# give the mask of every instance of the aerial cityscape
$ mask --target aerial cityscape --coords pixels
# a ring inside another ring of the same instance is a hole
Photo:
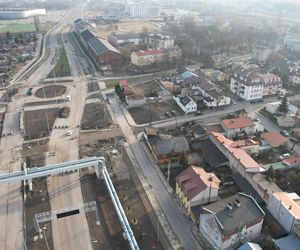
[[[148,250],[152,249],[197,250],[300,250],[300,1],[296,0],[180,0],[0,0],[0,250],[103,250]]]

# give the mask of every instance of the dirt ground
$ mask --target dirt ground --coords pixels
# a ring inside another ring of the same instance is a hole
[[[51,210],[50,205],[48,198],[48,194],[46,182],[46,178],[39,178],[33,180],[33,191],[27,193],[27,198],[24,203],[25,207],[26,229],[26,243],[27,249],[34,250],[47,250],[46,240],[49,244],[49,249],[53,249],[52,235],[51,222],[44,223],[39,227],[44,230],[46,237],[45,241],[45,238],[34,241],[33,238],[39,234],[35,231],[34,222],[34,218],[35,214],[43,212],[50,211]]]
[[[159,32],[161,29],[159,25],[156,25],[150,22],[144,21],[134,21],[132,22],[122,22],[113,24],[105,25],[98,25],[96,31],[97,35],[105,39],[107,39],[108,35],[112,32],[115,32],[121,34],[136,32],[142,32],[146,30],[148,32]]]
[[[128,168],[124,163],[122,156],[120,155],[121,149],[120,143],[113,139],[106,141],[99,141],[93,144],[88,144],[80,148],[80,157],[91,156],[104,156],[107,160],[107,166],[111,176],[112,176],[112,180],[118,194],[129,223],[130,223],[140,249],[163,249],[160,243],[156,241],[156,234],[148,215],[139,196],[135,186],[128,172]],[[119,222],[104,182],[99,183],[96,179],[95,174],[89,174],[87,170],[81,172],[83,196],[86,201],[96,200],[99,210],[101,226],[95,226],[95,213],[90,213],[88,216],[89,224],[92,229],[92,234],[95,238],[97,242],[95,242],[95,249],[129,249],[128,243],[123,240],[121,226]],[[118,152],[118,156],[112,156],[109,153],[111,149],[116,149]]]
[[[165,102],[149,103],[145,105],[140,107],[136,107],[128,109],[129,112],[136,123],[139,124],[149,123],[155,121],[163,120],[169,118],[165,116],[166,111],[167,112],[171,112],[173,110],[176,112],[177,116],[183,114],[181,110],[178,107],[176,103],[172,100],[168,102]]]
[[[32,142],[27,143],[23,143],[23,148],[21,152],[22,158],[26,161],[27,165],[27,166],[36,167],[41,167],[45,165],[45,153],[47,152],[48,148],[49,139],[44,139],[46,140],[40,140]]]
[[[53,109],[28,111],[24,112],[24,126],[25,130],[24,137],[25,140],[34,139],[44,137],[49,135],[48,125],[49,124],[49,129],[51,130],[55,120],[58,116],[60,109],[58,108],[51,108]],[[46,123],[48,119],[48,124]]]
[[[99,129],[108,128],[111,124],[112,126],[112,120],[105,104],[101,102],[99,102],[95,103],[85,104],[83,115],[81,122],[81,129],[85,130],[92,129]]]
[[[88,82],[88,92],[92,92],[99,91],[100,90],[98,82]]]
[[[145,83],[139,84],[133,84],[133,86],[137,89],[138,89],[142,90],[145,96],[147,96],[150,94],[148,93],[154,92],[158,92],[162,90],[160,86],[154,81],[150,81]]]
[[[67,87],[66,86],[58,85],[51,85],[53,86],[48,86],[40,88],[35,92],[35,95],[40,98],[51,98],[63,95],[67,91]]]

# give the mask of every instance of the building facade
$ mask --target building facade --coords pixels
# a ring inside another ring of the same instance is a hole
[[[179,174],[176,178],[176,193],[183,205],[187,210],[188,214],[191,215],[191,207],[209,203],[217,201],[220,181],[213,173],[207,173],[203,168],[195,166],[191,166]]]
[[[251,135],[255,133],[255,125],[253,121],[248,117],[238,117],[240,118],[226,119],[222,121],[222,126],[225,132],[224,131],[225,136],[230,138],[234,137],[239,136]]]
[[[221,201],[202,207],[199,218],[199,229],[201,234],[210,243],[213,248],[218,250],[220,249],[225,250],[234,249],[246,241],[255,239],[260,235],[265,214],[264,212],[253,198],[254,197],[241,193],[229,197]]]
[[[279,94],[282,88],[282,83],[281,78],[275,75],[270,73],[262,74],[255,73],[251,71],[247,70],[242,70],[238,72],[235,72],[231,80],[230,88],[232,92],[247,101],[251,100],[260,99],[266,96],[275,95]]]
[[[166,49],[159,49],[149,50],[134,52],[131,53],[131,63],[138,66],[144,66],[151,65],[156,63],[160,63],[172,61],[177,60],[181,58],[181,49],[177,46],[173,46],[173,47]]]
[[[300,236],[300,197],[295,193],[277,192],[270,194],[269,201],[267,207],[269,211],[285,230],[285,231],[289,233],[293,232],[297,234],[299,238]]]
[[[188,96],[180,97],[176,97],[174,96],[173,98],[176,102],[177,104],[185,114],[193,113],[197,111],[197,104],[192,98]]]

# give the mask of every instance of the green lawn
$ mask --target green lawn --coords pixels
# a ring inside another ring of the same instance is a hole
[[[13,33],[18,32],[26,32],[35,31],[35,27],[34,23],[13,23],[9,24],[6,24],[0,25],[0,33],[3,33],[8,31]]]

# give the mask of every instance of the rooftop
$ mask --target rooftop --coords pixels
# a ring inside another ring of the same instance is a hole
[[[175,138],[162,139],[158,140],[154,146],[156,150],[157,155],[161,156],[173,153],[179,153],[186,152],[190,150],[189,145],[185,137],[173,137]]]
[[[295,193],[278,192],[274,192],[276,193],[273,193],[274,197],[278,200],[282,202],[281,203],[285,208],[289,210],[291,214],[298,219],[300,219],[300,197]]]
[[[120,54],[120,52],[113,46],[105,40],[101,39],[97,37],[94,37],[88,41],[88,43],[92,49],[95,53],[97,55],[101,55],[106,52],[109,51],[111,51]]]
[[[95,36],[89,29],[85,29],[85,30],[80,33],[80,34],[85,41],[87,42],[91,39],[95,37]]]
[[[292,166],[295,165],[300,164],[300,156],[293,156],[288,158],[283,160],[282,159],[282,163],[288,166]]]
[[[254,224],[252,223],[257,223],[263,218],[265,214],[264,212],[253,198],[252,196],[243,193],[239,193],[224,199],[213,203],[203,207],[203,213],[208,212],[214,214],[220,227],[226,232],[233,234],[240,231],[241,226],[249,226]]]
[[[248,117],[239,117],[241,118],[227,119],[223,120],[223,124],[225,128],[230,129],[236,129],[241,128],[254,127],[255,125],[253,121]]]
[[[293,235],[288,235],[288,236],[280,238],[276,240],[274,240],[275,245],[281,250],[295,250],[299,249],[300,241],[300,240],[297,236]]]
[[[184,106],[188,105],[191,101],[194,101],[188,96],[183,96],[185,97],[180,97],[179,99],[180,103]]]
[[[259,171],[263,169],[262,168],[260,164],[258,163],[249,155],[242,149],[238,147],[232,147],[232,145],[234,145],[233,141],[227,138],[222,134],[214,132],[211,132],[212,136],[219,141],[219,143],[226,147],[229,152],[237,159],[238,159],[243,166],[244,166],[247,171],[252,171],[252,169],[258,169]]]
[[[148,135],[153,136],[157,136],[158,135],[158,131],[154,128],[150,127],[146,127],[144,130],[144,132]]]
[[[276,131],[272,131],[268,132],[261,134],[261,138],[268,142],[272,147],[277,147],[284,144],[288,142],[290,140],[286,137],[285,137],[278,132]]]
[[[142,56],[155,55],[160,54],[164,51],[161,49],[157,49],[153,50],[148,50],[142,51],[142,50],[137,52],[133,52],[139,57]]]
[[[193,198],[198,194],[206,189],[207,187],[216,188],[218,189],[219,187],[220,180],[212,173],[207,173],[203,168],[195,166],[191,166],[182,172],[176,177],[176,181],[190,201]]]
[[[206,134],[206,130],[205,129],[201,124],[197,123],[198,124],[193,125],[191,128],[192,131],[198,135]]]

